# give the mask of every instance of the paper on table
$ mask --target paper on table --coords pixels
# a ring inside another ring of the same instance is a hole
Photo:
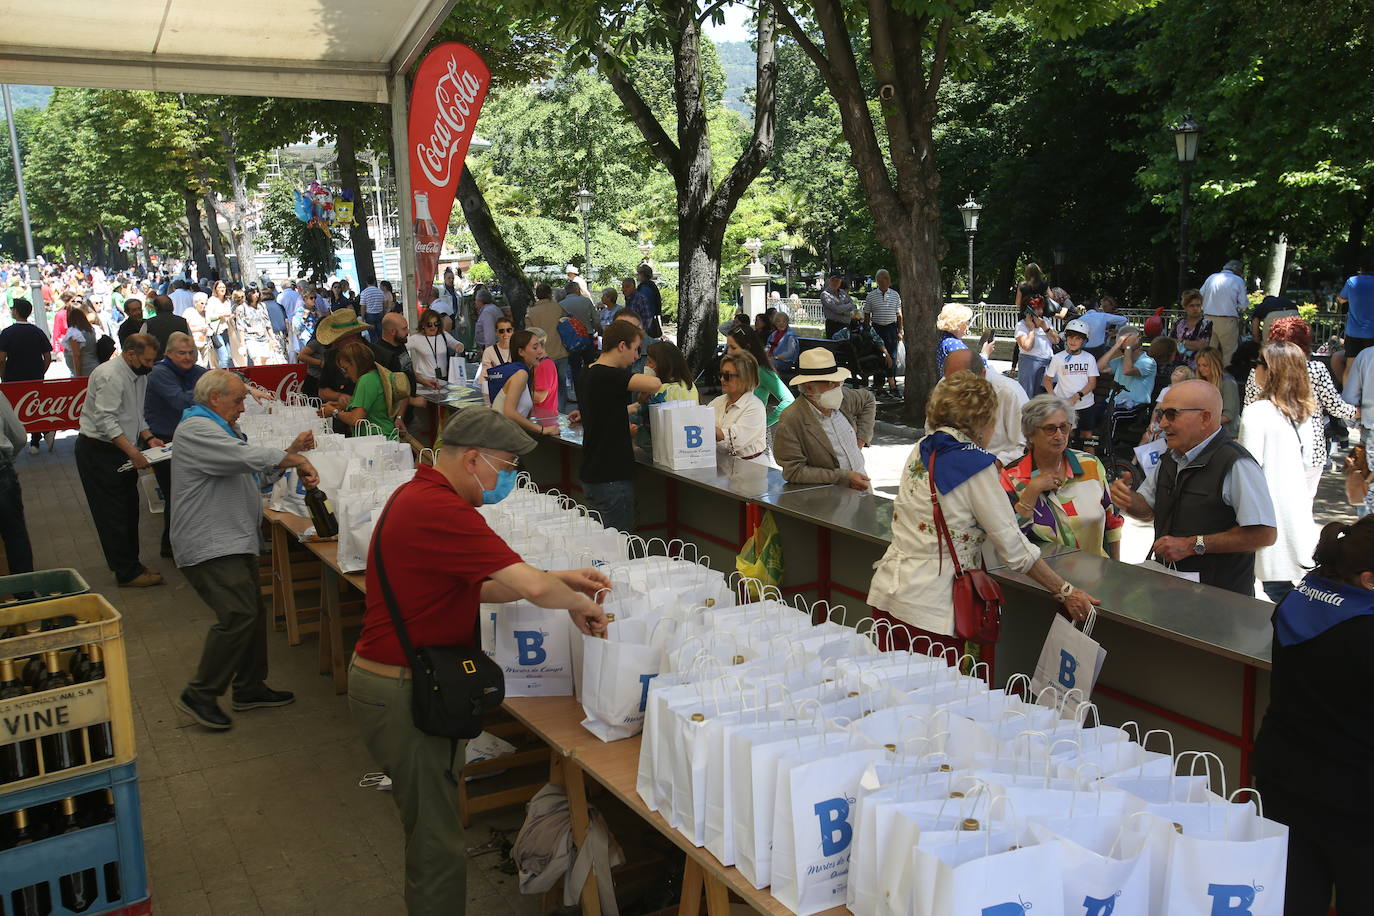
[[[1200,573],[1196,572],[1179,570],[1173,567],[1162,564],[1156,561],[1146,559],[1137,564],[1140,567],[1163,573],[1193,582],[1200,582]]]
[[[143,454],[150,464],[156,464],[170,459],[172,452],[172,444],[167,444],[162,446],[143,450]],[[126,471],[134,469],[131,461],[125,463],[119,467],[118,471]]]

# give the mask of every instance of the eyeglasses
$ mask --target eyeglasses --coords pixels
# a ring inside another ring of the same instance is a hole
[[[498,334],[513,334],[513,328],[506,328],[504,329],[498,328],[497,331]]]
[[[1061,433],[1067,435],[1072,432],[1073,428],[1068,422],[1059,424],[1049,424],[1038,427],[1038,430],[1048,436],[1052,436],[1056,433]]]
[[[1153,417],[1156,422],[1162,419],[1172,423],[1178,419],[1178,415],[1183,412],[1193,412],[1206,410],[1203,408],[1167,408],[1154,410]]]
[[[721,371],[719,374],[720,379],[724,381],[732,380],[741,377],[740,374],[735,372]]]
[[[490,464],[491,460],[499,462],[510,468],[518,468],[518,461],[506,459],[483,452],[481,456],[494,470],[498,470],[495,466]]]

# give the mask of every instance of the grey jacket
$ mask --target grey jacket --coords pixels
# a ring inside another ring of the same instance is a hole
[[[260,552],[260,530],[262,519],[261,487],[281,474],[277,467],[286,455],[282,449],[255,445],[229,434],[222,426],[206,416],[189,416],[177,426],[171,461],[173,515],[170,536],[177,566],[187,567],[223,556],[256,555]]]
[[[846,482],[848,472],[841,470],[828,438],[817,417],[816,408],[804,397],[798,397],[781,415],[773,430],[773,452],[785,479],[790,483],[837,484]],[[842,388],[843,399],[839,409],[854,428],[858,439],[866,443],[872,440],[877,403],[871,390]]]
[[[24,428],[12,406],[4,395],[0,393],[0,461],[7,462],[19,454],[27,443],[27,435]]]

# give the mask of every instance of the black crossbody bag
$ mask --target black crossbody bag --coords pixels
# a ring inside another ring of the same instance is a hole
[[[387,504],[378,520],[371,545],[371,561],[375,566],[383,596],[412,672],[412,715],[415,726],[425,734],[457,740],[474,738],[482,732],[482,714],[502,704],[505,695],[503,670],[481,650],[478,620],[474,620],[474,645],[470,647],[454,646],[413,646],[406,631],[381,557],[380,544],[382,530],[394,498]]]

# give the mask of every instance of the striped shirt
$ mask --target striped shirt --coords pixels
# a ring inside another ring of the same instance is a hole
[[[369,285],[363,289],[359,296],[360,302],[365,310],[365,314],[377,314],[384,312],[385,300],[385,293],[375,285]]]
[[[901,297],[895,288],[889,287],[885,293],[876,287],[866,295],[864,302],[864,309],[875,325],[889,325],[896,322],[901,309]]]

